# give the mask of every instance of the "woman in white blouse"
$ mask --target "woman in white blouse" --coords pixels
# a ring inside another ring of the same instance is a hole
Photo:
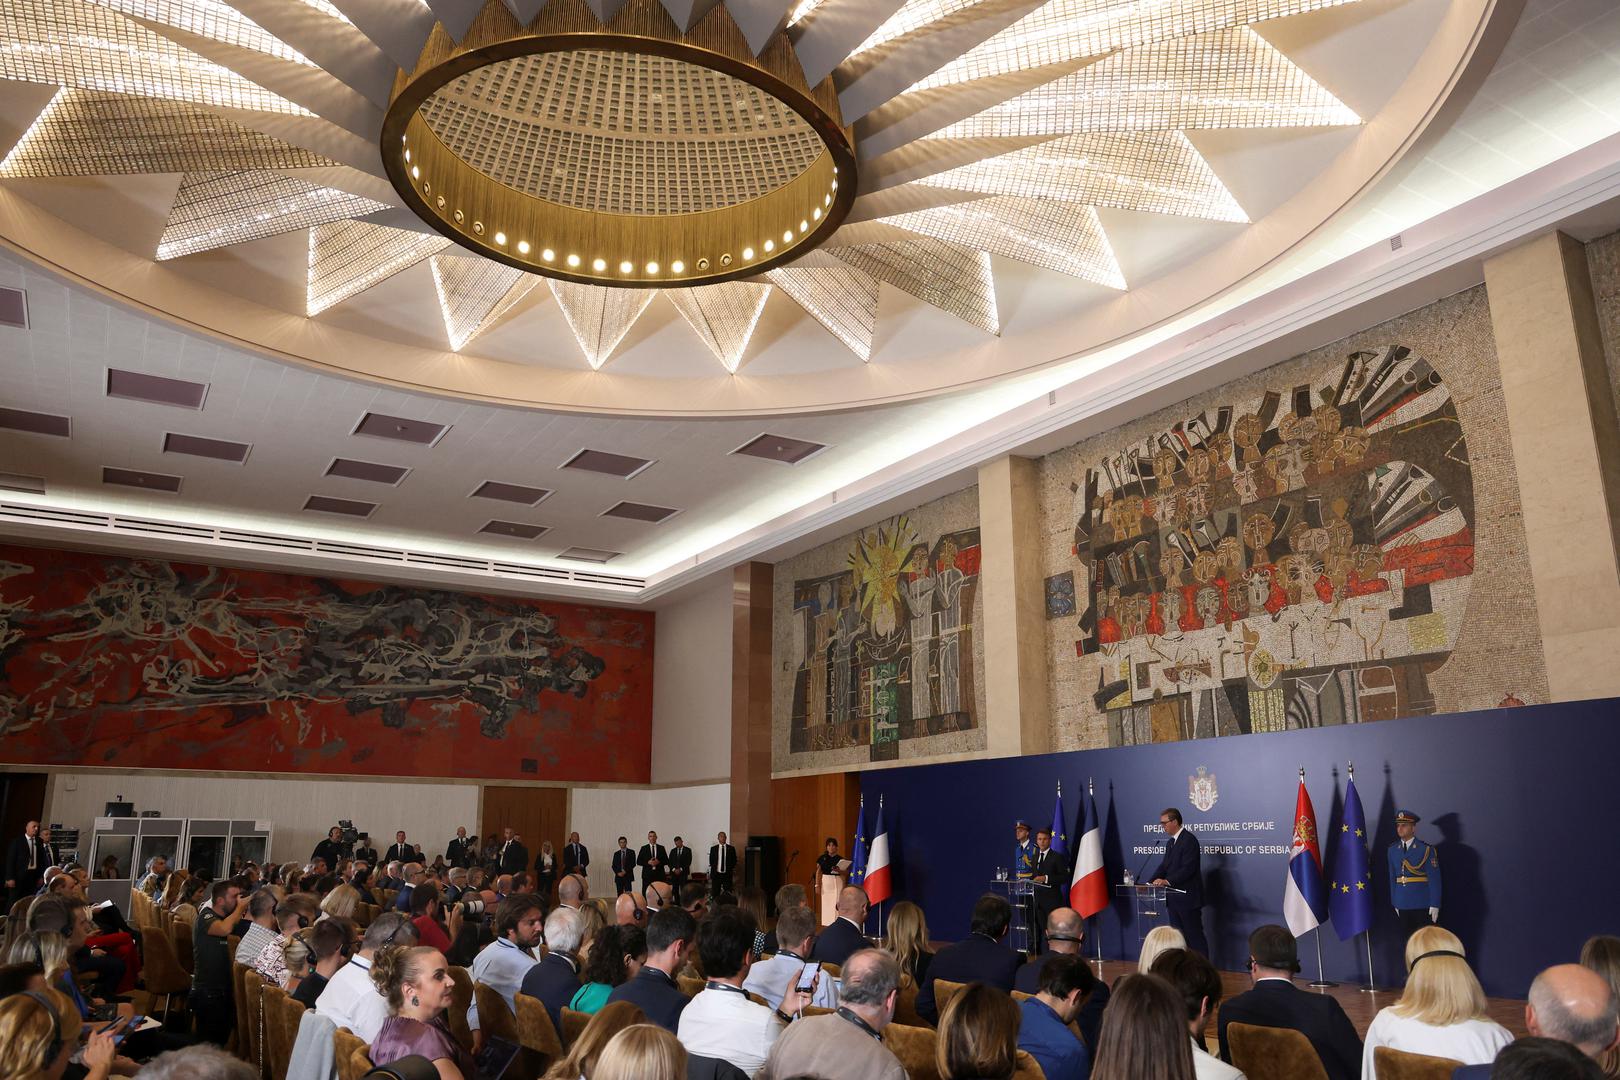
[[[1510,1032],[1486,1016],[1487,1004],[1483,989],[1467,963],[1462,944],[1452,933],[1435,925],[1416,930],[1406,944],[1405,958],[1408,980],[1400,1001],[1378,1012],[1366,1034],[1361,1080],[1375,1080],[1375,1049],[1381,1045],[1412,1053],[1453,1059],[1466,1065],[1491,1063],[1500,1049],[1513,1040]]]

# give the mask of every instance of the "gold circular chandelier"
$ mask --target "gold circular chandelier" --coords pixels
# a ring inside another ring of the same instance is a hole
[[[792,49],[775,46],[756,59],[723,4],[683,34],[657,0],[631,0],[605,28],[582,4],[549,4],[528,27],[520,26],[501,0],[489,0],[459,44],[436,25],[413,72],[399,72],[382,131],[382,156],[390,179],[408,206],[434,228],[468,249],[526,271],[586,284],[626,288],[689,287],[754,276],[810,251],[838,229],[856,195],[854,139],[843,125],[831,77],[811,88]]]

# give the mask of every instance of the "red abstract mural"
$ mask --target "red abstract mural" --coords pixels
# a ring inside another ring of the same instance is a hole
[[[0,760],[13,763],[515,779],[647,782],[650,776],[654,615],[644,612],[0,545]]]

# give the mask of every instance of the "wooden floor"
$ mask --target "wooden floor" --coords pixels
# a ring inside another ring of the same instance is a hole
[[[1330,995],[1337,999],[1360,1035],[1364,1036],[1375,1014],[1381,1009],[1396,1002],[1400,995],[1398,989],[1369,993],[1358,990],[1356,986],[1343,984],[1328,989],[1312,990],[1304,978],[1297,978],[1296,985],[1303,989]],[[1490,1018],[1503,1025],[1517,1038],[1525,1036],[1523,1000],[1489,998],[1488,1005]],[[1135,972],[1137,967],[1133,961],[1092,961],[1093,968],[1110,986],[1122,975]],[[1252,986],[1247,972],[1222,972],[1223,1001],[1247,990]],[[1207,1036],[1213,1045],[1215,1032],[1213,1018]]]

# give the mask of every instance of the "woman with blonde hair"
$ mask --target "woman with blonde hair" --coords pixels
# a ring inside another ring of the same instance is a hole
[[[1583,946],[1579,960],[1580,964],[1602,976],[1607,981],[1616,1000],[1620,1000],[1620,937],[1609,935],[1598,935],[1589,939]],[[1596,1059],[1605,1076],[1611,1080],[1620,1080],[1620,1047],[1611,1047]]]
[[[332,890],[320,903],[321,919],[334,918],[353,919],[358,905],[361,901],[359,891],[351,884],[342,884]]]
[[[579,946],[576,950],[576,957],[582,965],[588,959],[591,946],[602,929],[613,922],[607,911],[606,901],[599,898],[594,898],[581,905],[578,911],[582,926],[582,934]]]
[[[82,1023],[78,1010],[66,995],[52,988],[39,991],[25,991],[0,1000],[0,1065],[6,1077],[16,1080],[58,1080],[63,1074],[77,1046]],[[102,1030],[90,1036],[83,1054],[86,1080],[105,1080],[110,1075],[116,1055],[112,1033]]]
[[[1469,966],[1462,944],[1452,932],[1433,925],[1418,929],[1409,937],[1404,954],[1408,979],[1400,1000],[1376,1014],[1365,1037],[1362,1070],[1363,1080],[1375,1080],[1375,1048],[1385,1046],[1412,1053],[1453,1059],[1465,1065],[1488,1064],[1514,1038],[1503,1026],[1489,1019],[1483,989]]]
[[[645,1013],[632,1002],[622,1001],[603,1006],[593,1017],[572,1045],[566,1057],[552,1066],[545,1076],[545,1080],[594,1080],[594,1071],[605,1048],[620,1032],[632,1026],[649,1023]]]
[[[9,964],[33,964],[43,969],[47,984],[57,984],[69,971],[68,939],[58,932],[27,931],[18,934],[8,946],[5,962]]]
[[[664,1028],[648,1023],[625,1027],[609,1041],[597,1060],[595,1071],[585,1080],[685,1080],[687,1073],[687,1053],[675,1036]]]
[[[1138,964],[1138,973],[1150,973],[1154,961],[1162,953],[1171,949],[1186,949],[1186,941],[1180,930],[1170,926],[1157,926],[1143,939]]]
[[[920,987],[925,981],[934,953],[928,950],[929,932],[923,910],[913,902],[901,901],[894,905],[887,922],[888,949],[899,963],[903,973],[910,978],[914,986]]]
[[[176,869],[170,873],[157,903],[161,910],[169,912],[177,902],[184,882],[190,878],[189,872],[183,869]]]
[[[941,1014],[936,1045],[936,1066],[943,1080],[1010,1080],[1016,1068],[1021,1014],[1019,1007],[1007,993],[975,981],[953,996]]]
[[[370,1045],[369,1056],[375,1065],[384,1065],[417,1054],[433,1062],[442,1080],[468,1080],[476,1074],[474,1062],[456,1041],[444,1020],[443,1011],[450,1003],[454,984],[448,973],[448,962],[439,950],[426,946],[389,946],[378,950],[372,960],[371,979],[387,1003],[390,1012]]]

